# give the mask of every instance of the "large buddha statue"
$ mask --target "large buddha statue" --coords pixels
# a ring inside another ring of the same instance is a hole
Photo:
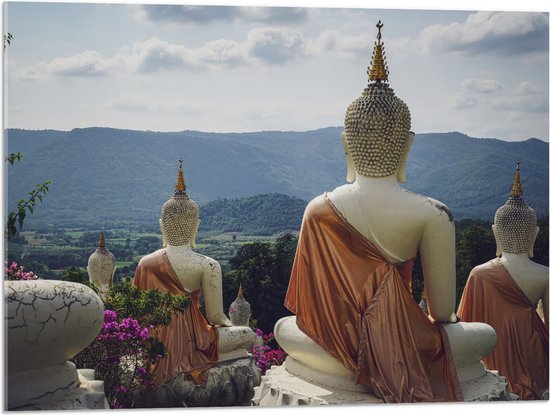
[[[463,400],[459,382],[484,375],[485,370],[480,360],[492,350],[496,341],[495,333],[488,325],[481,323],[470,324],[458,323],[455,314],[455,232],[452,214],[446,206],[434,199],[409,192],[399,186],[398,181],[405,181],[405,164],[414,136],[410,131],[410,114],[407,106],[389,86],[379,22],[377,39],[369,72],[369,83],[363,94],[348,107],[342,139],[348,165],[348,181],[354,181],[312,199],[305,210],[294,264],[284,305],[296,315],[279,320],[274,328],[276,340],[289,355],[284,365],[288,371],[304,378],[333,385],[340,389],[371,392],[386,402],[453,401]],[[421,256],[429,315],[424,313],[412,297],[411,284],[413,262],[419,252]]]
[[[133,283],[143,289],[158,289],[176,295],[189,295],[192,304],[185,310],[173,316],[170,324],[156,329],[156,334],[166,347],[168,355],[159,361],[153,372],[155,384],[159,385],[182,373],[188,374],[197,384],[205,384],[207,377],[207,369],[213,367],[217,362],[247,356],[256,339],[256,335],[249,327],[239,326],[234,327],[223,311],[221,267],[217,261],[193,251],[196,233],[200,222],[198,205],[187,194],[181,159],[174,194],[162,207],[160,222],[164,243],[163,248],[143,257],[136,268]],[[199,308],[202,293],[207,318],[205,318]]]
[[[472,269],[463,293],[458,312],[463,321],[479,321],[488,323],[496,330],[498,341],[495,350],[484,360],[488,369],[498,370],[500,374],[507,377],[512,391],[523,399],[542,399],[543,392],[548,389],[549,376],[548,371],[548,301],[549,289],[548,268],[529,260],[533,255],[533,248],[538,229],[535,211],[524,202],[518,162],[509,199],[496,212],[493,226],[493,230],[497,246],[497,258]],[[543,303],[544,322],[536,311],[539,300]]]

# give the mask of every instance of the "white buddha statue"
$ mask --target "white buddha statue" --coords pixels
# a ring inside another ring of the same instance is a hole
[[[200,221],[198,205],[187,194],[181,159],[174,194],[164,205],[161,212],[160,224],[165,247],[142,258],[136,270],[133,283],[144,289],[157,289],[176,294],[188,295],[192,303],[183,313],[175,315],[169,325],[158,329],[158,336],[168,350],[168,357],[160,361],[153,374],[158,385],[180,373],[187,373],[199,384],[205,381],[205,370],[215,365],[217,362],[247,356],[256,339],[255,333],[248,327],[234,327],[223,311],[221,267],[216,260],[193,251],[196,235]],[[204,299],[206,320],[199,309],[201,293]]]
[[[379,24],[378,38],[369,70],[369,85],[347,110],[342,140],[348,168],[347,178],[350,182],[312,200],[306,209],[285,305],[297,315],[279,320],[274,330],[276,340],[289,356],[285,364],[287,370],[299,376],[347,390],[371,391],[388,402],[463,400],[458,382],[484,375],[486,370],[480,360],[495,347],[496,335],[489,325],[480,323],[458,323],[455,314],[455,228],[450,210],[439,201],[401,189],[398,183],[405,181],[405,164],[415,135],[410,132],[410,115],[406,104],[396,96],[388,84]],[[418,252],[421,256],[429,318],[415,302],[410,287],[412,264]]]
[[[548,301],[549,289],[548,268],[532,261],[534,243],[539,230],[534,210],[527,205],[522,197],[523,193],[518,162],[509,199],[496,212],[493,227],[497,248],[497,257],[472,269],[464,290],[458,312],[463,321],[480,321],[488,323],[495,328],[499,340],[494,351],[484,359],[486,366],[507,377],[512,391],[522,399],[543,399],[544,392],[548,390]],[[537,312],[537,307],[540,300],[543,305],[544,322]]]
[[[89,257],[87,269],[90,281],[97,283],[102,297],[105,295],[111,285],[116,268],[116,261],[114,256],[106,247],[104,234],[101,230],[98,245],[96,251]]]

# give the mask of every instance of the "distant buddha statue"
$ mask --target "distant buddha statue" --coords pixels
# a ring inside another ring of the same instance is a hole
[[[353,182],[339,187],[312,200],[305,211],[293,268],[284,305],[296,315],[279,320],[274,328],[276,341],[289,354],[284,366],[289,372],[316,381],[322,379],[341,389],[374,393],[385,402],[426,402],[463,400],[459,382],[486,374],[480,359],[492,350],[496,342],[495,333],[488,325],[455,323],[455,233],[452,215],[447,207],[433,199],[406,191],[397,184],[405,179],[405,164],[414,136],[410,131],[410,115],[408,107],[389,87],[379,23],[377,39],[369,72],[369,84],[361,96],[348,107],[342,139],[348,167],[348,180]],[[419,251],[421,256],[429,315],[425,314],[413,298],[411,287],[413,261]]]
[[[535,211],[524,202],[518,163],[510,196],[506,203],[496,211],[493,228],[497,247],[497,258],[475,267],[471,272],[465,287],[459,307],[458,313],[463,321],[479,321],[488,323],[495,329],[498,337],[496,349],[484,359],[487,369],[498,370],[499,374],[507,377],[512,391],[523,399],[542,399],[543,392],[548,389],[549,375],[548,344],[548,321],[549,269],[530,260],[533,255],[533,248],[538,229]],[[537,312],[537,305],[542,299],[544,322]]]
[[[116,261],[114,256],[106,247],[104,234],[101,230],[98,245],[96,251],[89,257],[87,269],[90,281],[95,282],[98,286],[102,297],[107,292],[112,282],[116,267]]]
[[[248,356],[256,338],[255,333],[248,327],[234,327],[223,311],[221,267],[217,261],[193,251],[196,233],[200,222],[198,205],[187,194],[181,159],[174,194],[162,207],[160,222],[165,247],[143,257],[136,268],[133,283],[143,289],[158,289],[174,295],[188,295],[192,303],[182,312],[174,315],[169,325],[155,329],[156,334],[166,347],[168,355],[159,361],[153,372],[155,384],[159,385],[182,373],[187,373],[197,384],[204,384],[207,379],[207,369],[212,367],[219,361]],[[206,314],[206,319],[199,309],[201,294],[203,295]]]

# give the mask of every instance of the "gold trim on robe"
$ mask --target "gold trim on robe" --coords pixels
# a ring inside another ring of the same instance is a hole
[[[413,259],[399,264],[391,264],[376,246],[349,224],[325,194],[323,198],[313,199],[305,211],[293,268],[284,305],[297,316],[296,321],[300,329],[356,375],[356,383],[365,385],[386,402],[446,402],[463,400],[447,336],[443,328],[429,319],[414,300],[411,288]]]
[[[495,329],[497,336],[497,345],[491,354],[483,360],[488,370],[498,370],[499,374],[506,377],[513,393],[519,395],[521,399],[541,399],[542,392],[548,388],[549,379],[548,338],[548,330],[532,304],[503,265],[499,257],[472,269],[466,284],[457,313],[463,321],[471,322],[475,321],[487,323]]]
[[[207,369],[215,365],[218,359],[218,332],[216,327],[209,324],[199,309],[200,299],[200,289],[189,293],[181,284],[168,260],[165,249],[161,249],[142,258],[136,268],[132,284],[144,290],[150,290],[155,289],[175,295],[188,295],[191,302],[185,310],[173,315],[169,325],[156,327],[151,333],[163,343],[168,355],[160,359],[151,369],[154,384],[158,386],[181,373],[188,374],[196,384],[205,384],[208,376]]]

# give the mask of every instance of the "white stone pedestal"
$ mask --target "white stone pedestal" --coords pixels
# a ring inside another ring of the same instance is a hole
[[[289,357],[283,366],[276,366],[269,370],[263,378],[259,387],[254,388],[255,393],[251,403],[255,406],[264,406],[268,407],[281,406],[310,405],[332,405],[336,404],[357,405],[384,403],[372,393],[358,391],[357,386],[352,390],[341,389],[335,385],[343,387],[347,384],[334,379],[313,378],[314,370],[308,369],[304,372],[307,379],[292,373],[286,368],[289,363],[291,367],[296,366],[296,361]],[[465,401],[484,401],[513,400],[518,398],[509,393],[506,380],[495,372],[487,371],[485,375],[472,380],[461,382],[461,387]],[[331,385],[322,383],[318,380],[324,380]]]

